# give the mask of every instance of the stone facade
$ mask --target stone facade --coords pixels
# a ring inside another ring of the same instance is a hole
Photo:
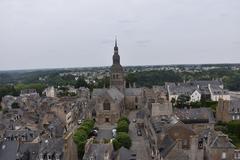
[[[232,120],[240,120],[240,101],[238,100],[227,100],[219,99],[218,105],[216,111],[216,117],[217,121],[226,122],[228,122]]]
[[[143,107],[143,89],[141,88],[126,88],[125,84],[124,71],[124,70],[120,63],[120,57],[118,53],[118,49],[117,42],[115,39],[114,53],[113,58],[113,63],[111,67],[110,80],[110,88],[96,89],[94,89],[92,93],[90,105],[89,107],[90,117],[96,120],[96,123],[101,124],[105,123],[109,123],[113,124],[117,122],[120,117],[124,114],[126,110],[138,109]]]
[[[111,66],[110,83],[110,88],[117,87],[115,88],[119,89],[122,93],[125,87],[124,72],[123,68],[120,63],[120,57],[118,53],[118,51],[117,40],[115,40],[114,52],[113,59],[113,65]]]
[[[109,123],[113,124],[116,123],[123,113],[124,105],[124,96],[119,90],[115,88],[110,88],[112,89],[104,89],[94,90],[93,92],[93,96],[92,100],[95,103],[94,108],[92,111],[92,118],[94,118],[98,124]]]

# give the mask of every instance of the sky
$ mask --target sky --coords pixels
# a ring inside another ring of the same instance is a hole
[[[122,65],[150,65],[183,64],[220,63],[240,63],[240,0],[0,0],[0,70],[51,68],[86,67],[93,66],[110,66],[112,63],[112,58],[114,42],[114,37],[118,36],[119,51]]]

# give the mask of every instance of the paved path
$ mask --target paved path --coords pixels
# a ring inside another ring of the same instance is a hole
[[[104,124],[102,125],[96,125],[95,127],[99,128],[98,134],[96,138],[97,141],[109,140],[113,138],[112,135],[112,129],[117,127],[114,125],[108,124]]]
[[[138,111],[134,111],[130,112],[130,113],[128,117],[131,122],[129,128],[129,134],[132,140],[132,145],[131,150],[135,152],[137,155],[137,160],[151,160],[149,153],[148,155],[147,147],[147,143],[143,136],[138,136],[137,133],[136,123],[133,123],[132,120],[135,119],[136,119],[136,112]]]

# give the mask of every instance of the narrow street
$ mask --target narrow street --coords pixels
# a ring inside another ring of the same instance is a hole
[[[144,138],[144,133],[143,136],[138,136],[137,134],[137,130],[136,123],[132,123],[133,119],[136,119],[136,115],[137,111],[132,111],[130,112],[128,117],[131,122],[129,128],[129,134],[132,140],[132,145],[131,150],[135,152],[137,155],[137,160],[151,160],[150,154],[148,154],[146,140]]]

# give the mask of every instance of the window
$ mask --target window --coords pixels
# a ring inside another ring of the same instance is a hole
[[[92,112],[92,117],[96,117],[97,114],[95,108]]]
[[[105,100],[103,104],[103,109],[106,110],[110,110],[110,102],[107,100]]]
[[[138,103],[138,97],[135,97],[135,103]]]
[[[235,115],[233,115],[232,118],[232,120],[235,120]]]
[[[109,122],[109,118],[105,118],[105,122],[109,123],[107,122]]]
[[[226,153],[224,152],[222,152],[222,156],[221,157],[223,160],[226,159]]]

